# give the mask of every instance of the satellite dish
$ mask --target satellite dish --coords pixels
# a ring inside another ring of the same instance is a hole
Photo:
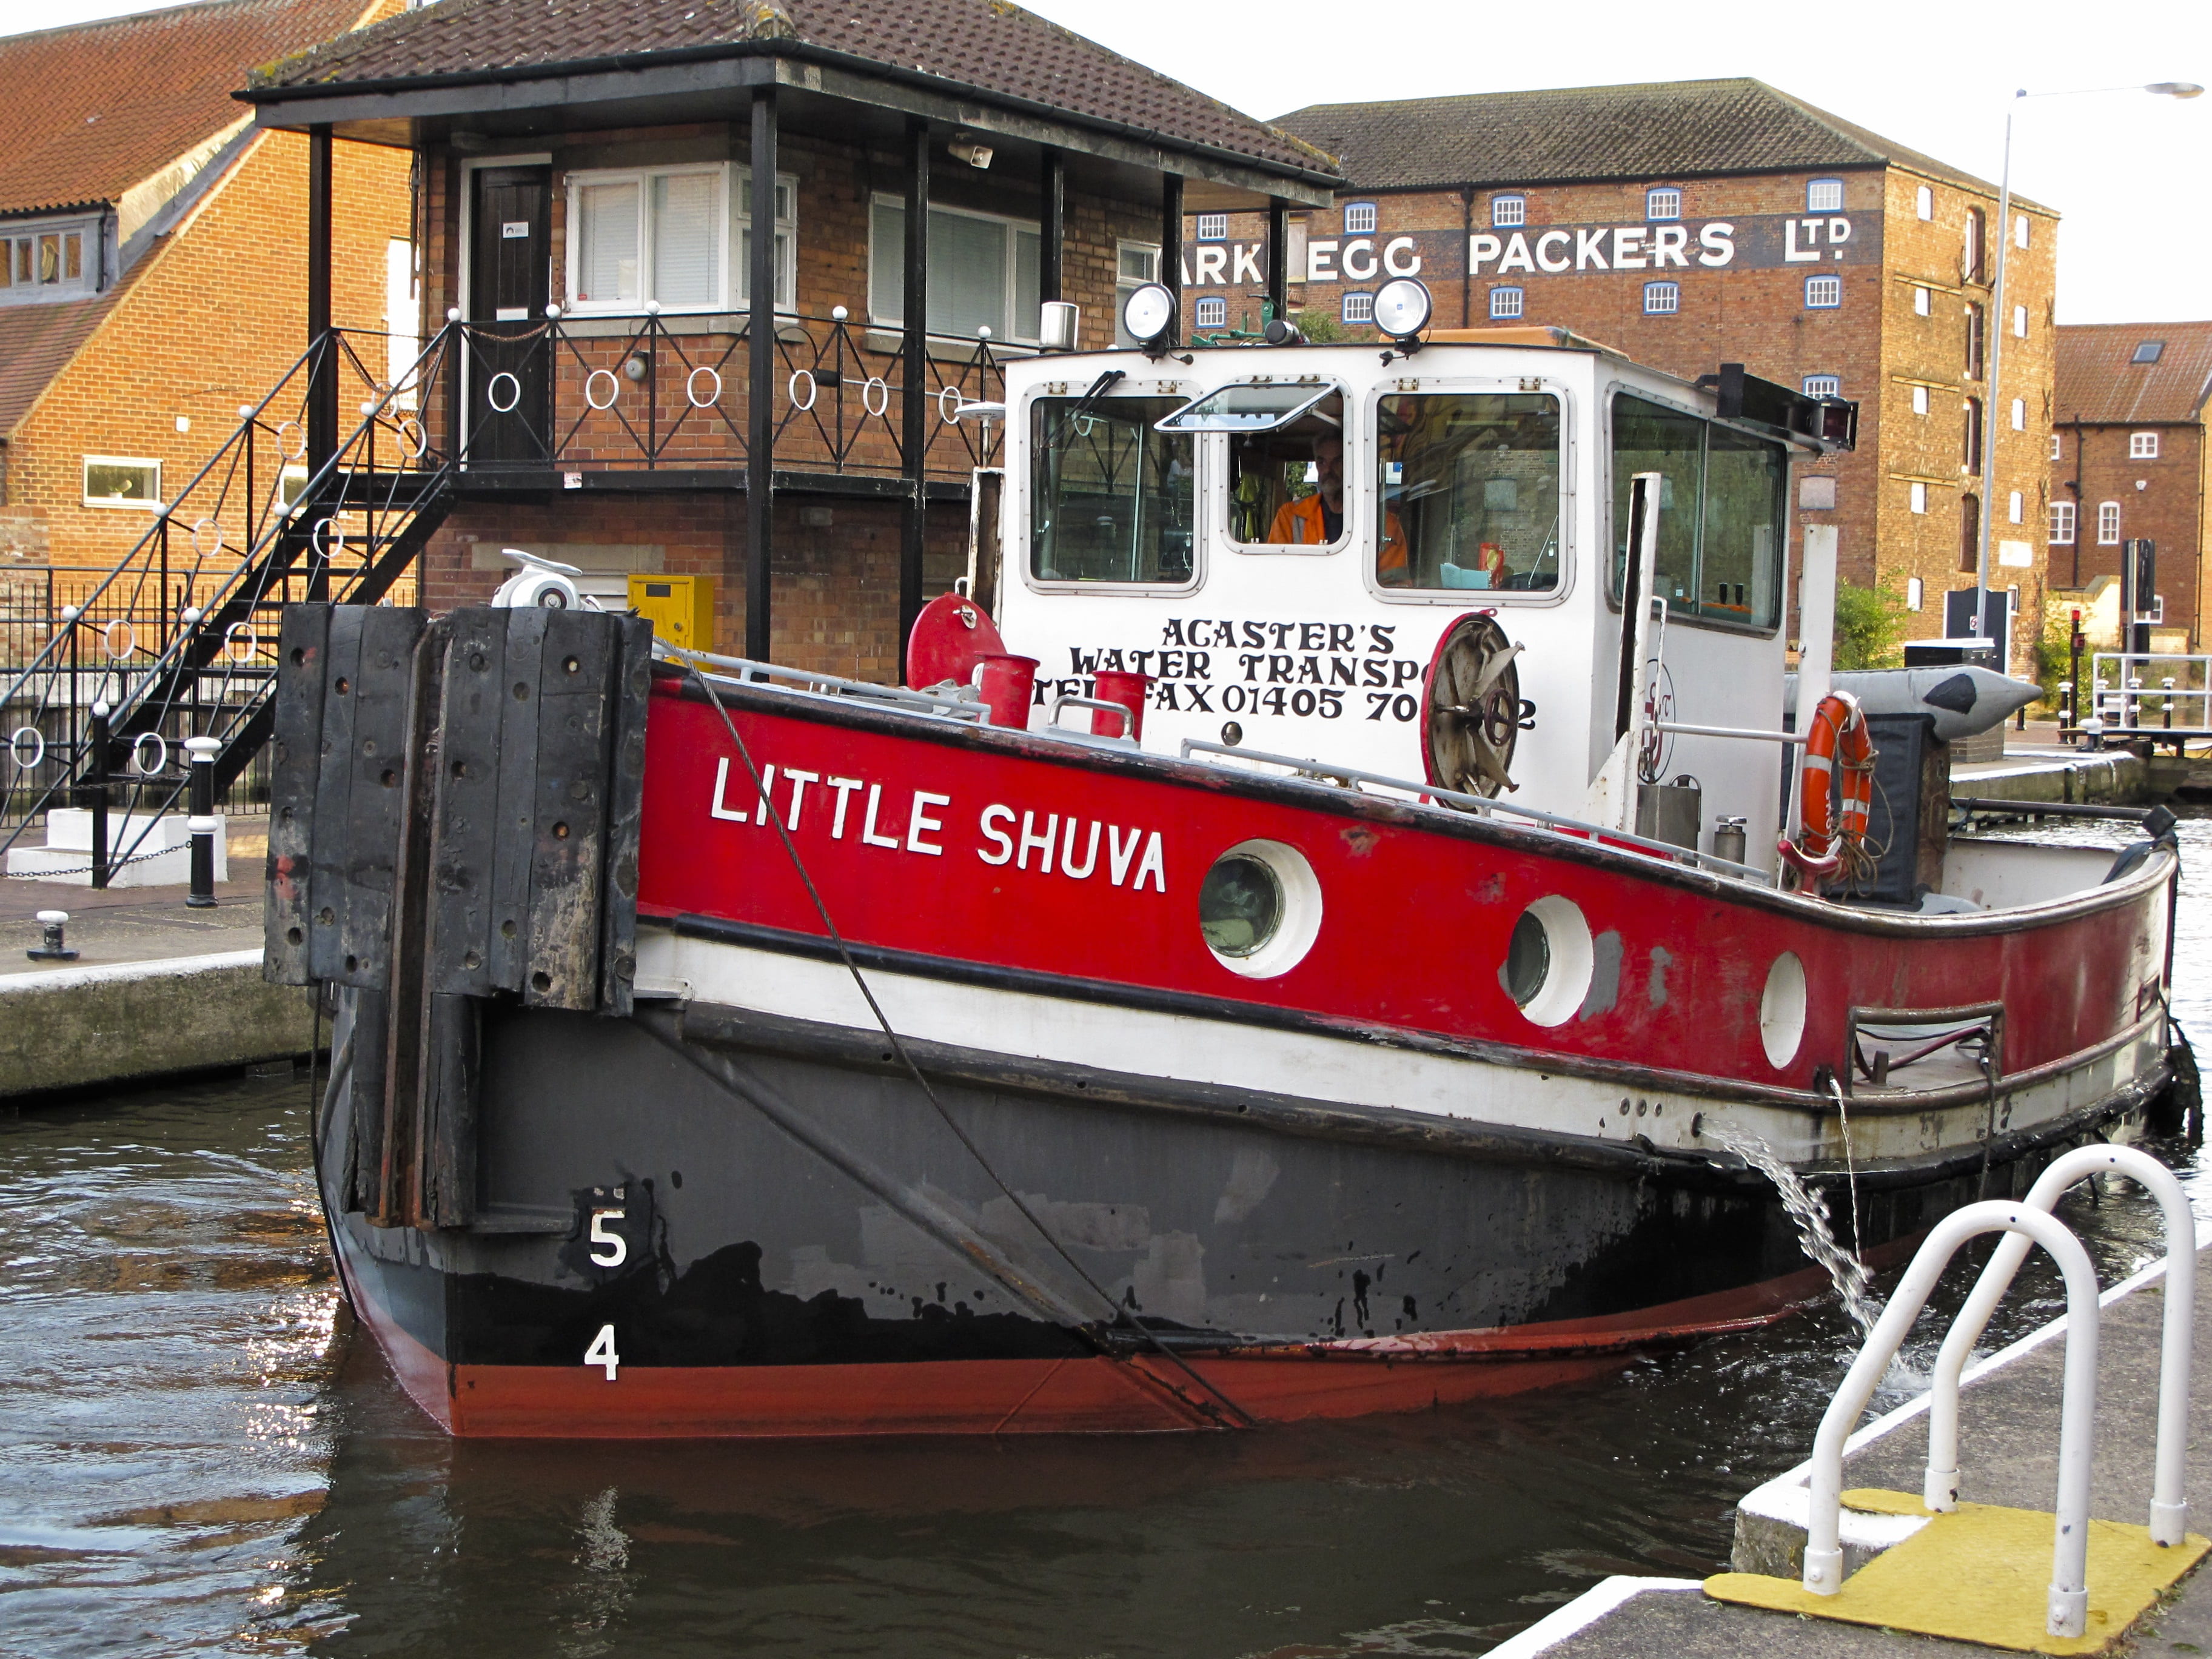
[[[1524,711],[1515,661],[1524,647],[1510,644],[1495,619],[1472,612],[1452,623],[1438,644],[1425,682],[1421,714],[1423,750],[1427,781],[1443,788],[1489,798],[1517,788],[1509,775]]]

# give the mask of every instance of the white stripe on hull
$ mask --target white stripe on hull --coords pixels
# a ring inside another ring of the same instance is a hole
[[[1845,1149],[1833,1114],[1705,1095],[1692,1088],[1661,1097],[1625,1091],[1617,1083],[1330,1036],[866,968],[866,978],[887,1018],[903,1037],[1012,1058],[1279,1095],[1323,1104],[1406,1110],[1477,1124],[1570,1135],[1618,1145],[1642,1137],[1658,1146],[1711,1152],[1691,1126],[1699,1114],[1712,1126],[1758,1134],[1790,1163],[1843,1158]],[[647,927],[639,936],[639,990],[676,987],[697,1001],[874,1033],[875,1021],[841,963]],[[2087,1109],[2158,1067],[2164,1055],[2156,1019],[2136,1037],[2102,1055],[2025,1086],[1996,1090],[1996,1133],[2021,1133]],[[1979,1147],[1990,1112],[1984,1099],[1936,1110],[1871,1112],[1863,1098],[1850,1123],[1850,1156],[1862,1164]]]

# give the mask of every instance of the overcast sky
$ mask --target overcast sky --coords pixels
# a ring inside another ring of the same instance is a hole
[[[1487,91],[1750,75],[1915,149],[1995,181],[2011,93],[2212,81],[2212,0],[2109,0],[2103,5],[2039,0],[1972,6],[1958,0],[1863,0],[1848,6],[1698,0],[1669,8],[1647,0],[1571,0],[1528,8],[1462,0],[1029,0],[1031,9],[1258,117],[1270,118],[1306,105]],[[2185,102],[2124,90],[2092,96],[2032,99],[2019,104],[2014,151],[2014,188],[2062,213],[2058,305],[2062,322],[2212,319],[2212,94]],[[0,31],[151,9],[121,0],[0,0]]]

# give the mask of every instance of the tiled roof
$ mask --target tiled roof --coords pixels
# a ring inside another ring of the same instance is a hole
[[[106,317],[147,264],[143,259],[104,294],[74,302],[0,307],[0,439],[12,434],[41,394]]]
[[[240,109],[231,95],[252,66],[343,32],[368,10],[366,0],[210,0],[204,3],[0,39],[0,214],[117,201],[127,190],[240,121]]]
[[[1314,105],[1277,118],[1275,123],[1337,156],[1352,190],[1643,179],[1899,164],[1962,185],[1996,191],[1982,181],[1748,77],[1719,80],[1484,94],[1361,104]]]
[[[1303,142],[1005,0],[440,0],[257,76],[256,90],[379,87],[411,81],[467,82],[552,73],[570,66],[661,56],[725,55],[780,48],[831,53],[984,94],[1142,133],[1169,144],[1200,147],[1312,173],[1333,173],[1331,159]]]
[[[2054,419],[2062,422],[2196,422],[2205,418],[2208,394],[2212,394],[2212,321],[2062,325],[2057,331]],[[2161,342],[2163,348],[2155,364],[2139,364],[2131,360],[2144,342]]]

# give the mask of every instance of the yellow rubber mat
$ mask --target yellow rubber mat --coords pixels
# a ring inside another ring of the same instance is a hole
[[[2025,1651],[2063,1655],[2094,1654],[2105,1650],[2212,1547],[2212,1541],[2191,1533],[2181,1546],[2162,1549],[2151,1541],[2147,1528],[2093,1519],[2089,1523],[2087,1576],[2089,1605],[2085,1635],[2070,1639],[2045,1632],[2055,1520],[2050,1513],[1962,1503],[1955,1511],[1931,1516],[1927,1525],[1854,1572],[1833,1597],[1810,1594],[1796,1580],[1734,1572],[1707,1578],[1704,1590],[1715,1600]],[[1846,1509],[1893,1515],[1929,1515],[1917,1497],[1863,1488],[1843,1494]]]

